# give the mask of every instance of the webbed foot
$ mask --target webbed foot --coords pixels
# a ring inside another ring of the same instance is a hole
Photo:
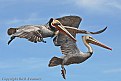
[[[65,80],[66,78],[66,69],[64,67],[60,67],[62,68],[61,73],[62,76]]]

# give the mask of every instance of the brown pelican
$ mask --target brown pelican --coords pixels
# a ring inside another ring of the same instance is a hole
[[[16,28],[9,28],[7,32],[9,33],[7,34],[11,36],[11,38],[8,42],[9,45],[11,41],[17,37],[29,39],[28,40],[35,43],[39,42],[43,41],[42,42],[46,43],[47,42],[42,39],[44,38],[51,37],[55,36],[58,32],[55,32],[58,30],[55,28],[61,24],[67,29],[71,29],[75,31],[74,32],[78,33],[89,34],[97,34],[101,33],[107,29],[105,28],[102,30],[95,32],[90,32],[83,30],[79,30],[79,29],[77,30],[78,27],[82,19],[80,17],[76,16],[65,16],[63,17],[55,19],[61,22],[57,24],[55,22],[56,27],[53,27],[52,25],[53,19],[50,19],[48,23],[44,25],[27,25]],[[59,47],[59,42],[57,43],[58,40],[56,36],[54,39],[55,42],[54,42],[56,46],[58,45]],[[70,37],[74,38],[71,36],[70,36]],[[59,34],[60,36],[60,33]]]
[[[61,65],[62,70],[60,71],[62,71],[62,75],[65,80],[66,76],[65,78],[66,71],[64,67],[64,65],[77,64],[81,63],[88,59],[88,58],[92,56],[93,52],[93,50],[91,46],[89,45],[92,44],[97,45],[104,48],[111,50],[112,50],[111,48],[103,44],[92,37],[90,36],[82,36],[83,42],[88,49],[89,50],[85,53],[81,52],[78,48],[76,44],[73,40],[66,36],[62,36],[60,37],[65,37],[65,39],[63,38],[64,39],[62,44],[61,42],[61,46],[60,48],[63,55],[64,53],[64,56],[60,57],[53,57],[50,61],[48,66],[51,67],[59,65]]]
[[[66,57],[66,54],[68,58],[68,56],[70,53],[73,57],[73,53],[75,55],[77,52],[78,54],[83,52],[80,52],[78,48],[77,47],[76,43],[71,39],[62,33],[60,32],[54,39],[53,41],[56,47],[57,46],[61,46],[61,50],[62,52],[65,56],[61,57],[61,58],[55,57],[54,57],[50,60],[49,67],[56,66],[62,63],[63,59],[61,59],[65,57]],[[69,32],[69,33],[73,35],[74,39],[75,38],[77,33],[78,33],[78,31],[76,28],[75,30],[69,29],[65,27]],[[65,71],[64,64],[62,64],[62,75],[64,79],[65,77]],[[107,27],[105,28],[104,29],[97,32],[91,32],[92,33],[90,34],[95,34],[100,33],[106,30]],[[82,30],[81,33],[82,33],[86,34],[84,33],[89,34],[90,32],[88,32],[84,30]],[[78,26],[74,26],[77,28],[78,28]],[[89,38],[91,38],[90,36]]]

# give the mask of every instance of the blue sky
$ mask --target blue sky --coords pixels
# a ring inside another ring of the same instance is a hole
[[[41,78],[42,81],[48,81],[53,80],[60,81],[65,80],[61,77],[60,70],[60,66],[55,67],[51,68],[48,67],[49,60],[54,56],[62,56],[59,47],[55,47],[53,43],[51,38],[44,39],[48,42],[46,44],[42,43],[38,43],[36,44],[29,42],[25,39],[20,39],[18,38],[13,41],[8,47],[7,42],[9,39],[9,37],[6,32],[8,28],[13,27],[18,27],[23,25],[34,24],[45,24],[51,17],[56,18],[69,15],[76,15],[82,17],[83,19],[81,23],[79,28],[91,31],[95,31],[103,28],[108,25],[108,29],[103,33],[98,35],[90,35],[92,36],[96,39],[105,44],[113,48],[113,50],[111,51],[92,45],[94,52],[93,56],[83,63],[81,64],[75,65],[71,65],[67,67],[66,66],[67,72],[67,81],[81,80],[84,81],[120,81],[121,79],[121,58],[120,60],[121,54],[121,42],[120,44],[121,38],[120,34],[121,30],[121,0],[67,0],[16,0],[0,0],[0,79],[6,77],[10,78],[15,77],[30,77]],[[85,46],[83,45],[81,37],[83,35],[77,35],[77,40],[78,40],[77,44],[81,51],[86,52],[87,50]]]

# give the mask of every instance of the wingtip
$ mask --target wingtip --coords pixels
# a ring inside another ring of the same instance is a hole
[[[96,32],[89,32],[92,34],[99,34],[103,32],[107,29],[107,25],[105,28]]]
[[[101,33],[105,31],[107,29],[107,25],[105,28],[100,31]]]
[[[104,32],[108,27],[107,25],[104,29]]]

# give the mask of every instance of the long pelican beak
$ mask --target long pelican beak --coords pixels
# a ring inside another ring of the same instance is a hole
[[[111,50],[113,49],[100,42],[90,36],[89,39],[86,40],[87,42],[92,44],[97,45],[104,48],[109,49],[107,50]]]
[[[59,21],[54,19],[52,23],[52,27],[53,26],[59,30],[61,32],[62,32],[68,36],[73,40],[76,42],[76,39],[67,31]]]

